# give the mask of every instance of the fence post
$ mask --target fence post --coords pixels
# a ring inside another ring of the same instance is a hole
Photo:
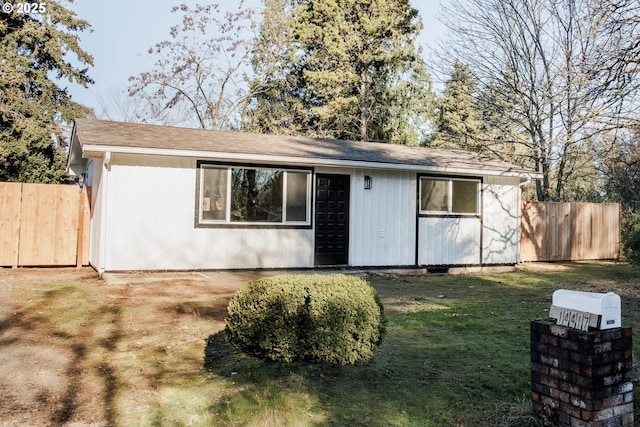
[[[76,267],[80,269],[83,265],[84,242],[85,214],[84,198],[86,197],[86,187],[79,185],[78,199],[79,205],[77,237]]]

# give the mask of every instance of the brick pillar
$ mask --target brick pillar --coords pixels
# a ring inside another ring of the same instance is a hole
[[[622,328],[585,332],[567,327],[555,325],[553,321],[531,321],[531,386],[533,410],[561,426],[578,427],[633,427],[634,421],[632,367],[632,328]]]

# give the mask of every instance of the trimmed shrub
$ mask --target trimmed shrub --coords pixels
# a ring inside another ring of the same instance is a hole
[[[367,281],[357,277],[342,275],[285,275],[255,280],[241,287],[229,302],[225,329],[228,341],[242,351],[260,358],[281,362],[304,361],[345,365],[363,363],[371,360],[385,333],[385,323],[383,307],[375,290]]]

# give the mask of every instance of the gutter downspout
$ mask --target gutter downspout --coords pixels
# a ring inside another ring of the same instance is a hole
[[[107,171],[110,171],[111,153],[112,152],[105,152],[104,159],[103,164],[104,162],[104,166]]]

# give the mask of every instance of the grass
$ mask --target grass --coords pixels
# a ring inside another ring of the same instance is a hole
[[[11,294],[15,304],[11,327],[21,330],[20,338],[25,344],[46,341],[49,349],[67,354],[66,376],[69,380],[67,390],[58,400],[49,421],[88,421],[91,413],[97,414],[99,422],[111,425],[216,426],[540,426],[541,422],[530,415],[529,322],[547,316],[553,291],[558,288],[619,293],[623,301],[623,326],[640,327],[640,273],[621,263],[584,263],[558,266],[549,272],[522,271],[491,275],[410,277],[373,275],[370,279],[382,298],[388,319],[388,335],[370,365],[348,367],[269,363],[236,353],[223,342],[224,310],[228,297],[194,293],[172,294],[171,283],[148,285],[145,290],[116,288],[90,281],[53,282],[15,288]],[[640,401],[636,392],[636,419],[640,419]],[[635,363],[634,380],[637,388],[640,371]],[[639,339],[634,340],[634,354],[640,354]]]

